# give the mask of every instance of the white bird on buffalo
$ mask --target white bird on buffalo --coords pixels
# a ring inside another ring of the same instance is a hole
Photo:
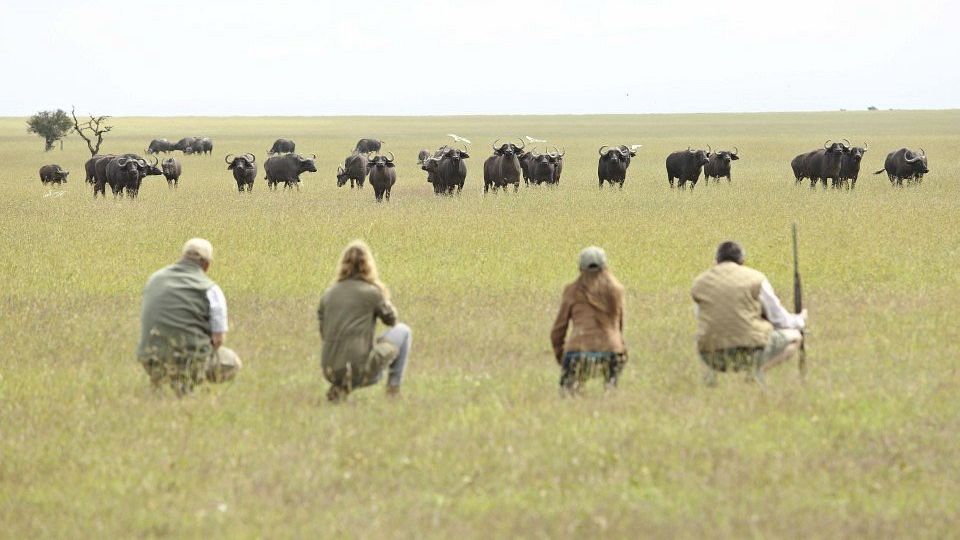
[[[525,136],[528,142],[533,143],[544,143],[548,141],[546,140],[534,138],[530,136]]]
[[[630,147],[632,151],[635,151],[643,146],[644,145],[635,144]]]
[[[471,144],[471,141],[463,137],[461,137],[453,133],[447,135],[452,138],[453,138],[455,142],[463,142],[467,144]]]

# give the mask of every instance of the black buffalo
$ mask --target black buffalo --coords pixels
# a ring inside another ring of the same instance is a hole
[[[117,156],[108,154],[109,155],[95,156],[91,159],[94,165],[94,179],[93,183],[94,187],[94,195],[96,198],[97,192],[105,196],[105,187],[107,183],[106,168],[109,162]]]
[[[225,155],[225,161],[228,165],[227,170],[231,170],[236,181],[239,193],[245,191],[252,192],[253,185],[258,171],[257,166],[255,162],[256,158],[253,154],[248,153],[231,158],[232,154]]]
[[[355,147],[354,152],[366,154],[380,151],[383,143],[381,140],[363,138],[358,141]]]
[[[187,153],[202,154],[212,154],[213,150],[213,143],[211,139],[206,137],[201,138],[195,138]]]
[[[865,141],[863,147],[850,147],[848,152],[844,154],[841,159],[841,166],[838,181],[834,182],[833,187],[840,187],[847,185],[852,189],[854,189],[857,181],[863,156],[869,147]]]
[[[603,188],[605,182],[609,182],[611,185],[616,184],[622,189],[630,163],[632,158],[636,156],[636,152],[624,145],[616,147],[601,146],[598,151],[599,155],[598,172],[599,188]]]
[[[829,140],[825,142],[824,148],[798,155],[792,160],[791,164],[797,185],[805,178],[811,178],[811,188],[816,188],[817,182],[821,180],[825,189],[827,185],[827,180],[830,179],[835,183],[839,182],[843,155],[849,153],[850,143],[844,139],[845,142],[833,142]]]
[[[396,181],[396,172],[394,162],[394,155],[390,152],[390,158],[380,155],[376,155],[368,159],[369,176],[369,180],[374,192],[376,201],[381,202],[384,198],[390,200],[391,190]]]
[[[440,194],[453,194],[456,189],[457,194],[462,191],[467,173],[467,168],[464,160],[470,157],[466,150],[450,147],[445,147],[433,157],[428,158],[421,167],[428,172],[428,181],[431,175],[435,193]]]
[[[520,164],[522,177],[524,181],[525,185],[529,185],[531,178],[531,172],[536,153],[534,147],[533,149],[524,151],[518,156],[518,159]]]
[[[96,155],[87,160],[84,167],[86,176],[84,181],[89,184],[94,184],[96,176],[95,167],[96,161],[104,156]]]
[[[514,192],[518,190],[522,174],[522,170],[518,156],[522,154],[525,144],[521,141],[520,147],[512,143],[507,143],[497,146],[498,139],[492,146],[494,154],[486,159],[484,165],[484,193],[492,189],[505,188],[510,184],[514,184]]]
[[[43,165],[39,170],[39,176],[42,184],[55,183],[57,184],[66,183],[69,172],[64,170],[57,164]]]
[[[705,184],[709,183],[710,178],[714,178],[719,182],[720,178],[725,177],[730,183],[731,179],[731,161],[739,159],[738,152],[738,148],[735,147],[733,151],[722,150],[710,153],[708,157],[709,161],[703,166],[704,178]]]
[[[695,188],[695,186],[699,179],[703,166],[709,162],[708,156],[713,150],[708,146],[707,150],[689,148],[686,150],[674,152],[667,157],[665,163],[670,187],[673,189],[675,178],[680,188],[685,188],[686,182],[691,182],[691,189]]]
[[[430,152],[426,149],[421,149],[418,154],[417,163],[422,165],[424,161],[430,157],[432,157],[431,156]]]
[[[186,153],[193,153],[194,149],[193,147],[197,138],[191,137],[186,137],[181,139],[176,143],[174,143],[172,149]]]
[[[356,183],[357,188],[362,188],[368,171],[367,160],[364,156],[355,153],[345,158],[343,165],[338,167],[337,178],[337,186],[342,188],[349,180],[351,189],[353,189]]]
[[[292,153],[295,152],[295,143],[293,140],[282,138],[278,138],[273,144],[271,148],[267,153],[271,155],[276,154]]]
[[[110,158],[106,166],[106,183],[110,186],[114,196],[124,193],[130,198],[136,198],[140,189],[142,181],[145,176],[162,174],[161,168],[157,167],[159,160],[151,164],[136,154],[126,154],[121,156]]]
[[[563,160],[563,154],[557,148],[555,152],[545,153],[533,153],[532,160],[530,164],[530,182],[538,185],[543,184],[554,185],[558,183],[562,169]]]
[[[150,142],[146,151],[147,154],[157,154],[162,152],[167,153],[175,149],[175,145],[166,139],[155,139]]]
[[[182,165],[178,159],[172,157],[164,160],[161,165],[162,172],[168,184],[168,187],[178,187],[179,179],[182,173]]]
[[[311,158],[307,158],[299,154],[287,154],[269,157],[264,164],[266,182],[269,188],[275,190],[278,184],[282,182],[285,189],[295,186],[299,191],[300,187],[300,174],[307,172],[317,172],[315,161],[317,156],[313,153]]]
[[[440,160],[447,149],[451,147],[447,145],[443,145],[431,155],[427,149],[422,149],[418,154],[418,162],[423,170],[427,172],[427,182],[431,184],[437,194],[441,193],[443,186],[439,179],[439,172]]]
[[[885,163],[885,168],[875,172],[874,174],[880,174],[886,172],[892,185],[903,186],[903,180],[914,181],[918,184],[922,182],[923,175],[929,173],[927,157],[922,147],[919,152],[915,152],[906,148],[902,148],[888,154]]]

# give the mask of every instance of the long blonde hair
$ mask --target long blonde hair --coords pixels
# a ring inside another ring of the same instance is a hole
[[[359,279],[375,286],[380,289],[385,299],[389,300],[390,294],[386,286],[379,279],[376,264],[369,246],[361,240],[354,240],[346,246],[341,255],[335,274],[334,284],[349,279]]]
[[[600,312],[612,318],[616,317],[623,308],[624,294],[624,287],[608,268],[604,268],[599,271],[583,270],[575,283],[577,292],[584,300]]]

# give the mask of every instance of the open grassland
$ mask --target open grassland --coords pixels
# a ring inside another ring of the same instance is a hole
[[[25,133],[24,119],[0,119],[0,525],[2,537],[639,537],[944,537],[956,535],[960,520],[960,402],[958,301],[960,297],[960,111],[681,116],[450,118],[119,118],[103,149],[108,152],[140,151],[152,137],[211,136],[215,157],[185,156],[180,190],[168,190],[162,178],[147,178],[138,200],[94,199],[82,180],[86,149],[72,136],[63,150],[43,154],[41,140]],[[766,392],[731,375],[713,390],[700,386],[689,287],[722,239],[740,239],[789,306],[791,285],[789,223],[799,223],[806,299],[811,315],[808,380],[802,385],[793,365],[771,375]],[[190,236],[207,236],[217,249],[212,274],[228,295],[232,328],[228,339],[247,367],[234,384],[204,389],[183,401],[153,394],[133,354],[139,330],[139,292],[149,273],[175,259],[181,243]],[[371,243],[403,319],[415,329],[414,350],[401,401],[387,401],[381,389],[358,392],[343,407],[325,404],[314,310],[344,243],[359,236]],[[560,400],[555,389],[558,373],[546,339],[563,284],[576,277],[576,252],[589,243],[604,246],[628,293],[627,339],[632,354],[618,393],[604,396],[594,383],[582,399]],[[568,149],[560,188],[481,196],[482,162],[494,137],[530,134]],[[267,192],[260,173],[254,193],[240,196],[222,158],[226,152],[255,152],[260,163],[274,138],[284,136],[318,156],[319,174],[305,174],[302,192]],[[795,188],[788,162],[795,155],[841,137],[871,144],[855,192]],[[361,136],[379,136],[398,157],[399,178],[391,203],[376,205],[369,185],[359,192],[335,187],[335,167]],[[732,184],[669,190],[662,163],[671,150],[706,144],[741,149]],[[415,162],[417,149],[441,145],[451,131],[474,140],[465,192],[457,198],[435,198]],[[888,151],[906,145],[926,149],[932,170],[921,186],[895,190],[877,171]],[[643,143],[623,191],[596,189],[597,146]],[[63,197],[45,197],[36,170],[51,161],[72,170]]]

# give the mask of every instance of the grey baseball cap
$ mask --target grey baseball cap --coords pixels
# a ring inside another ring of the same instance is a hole
[[[581,271],[586,271],[597,272],[607,267],[607,258],[603,249],[596,246],[590,246],[582,250],[579,255],[579,267]]]

